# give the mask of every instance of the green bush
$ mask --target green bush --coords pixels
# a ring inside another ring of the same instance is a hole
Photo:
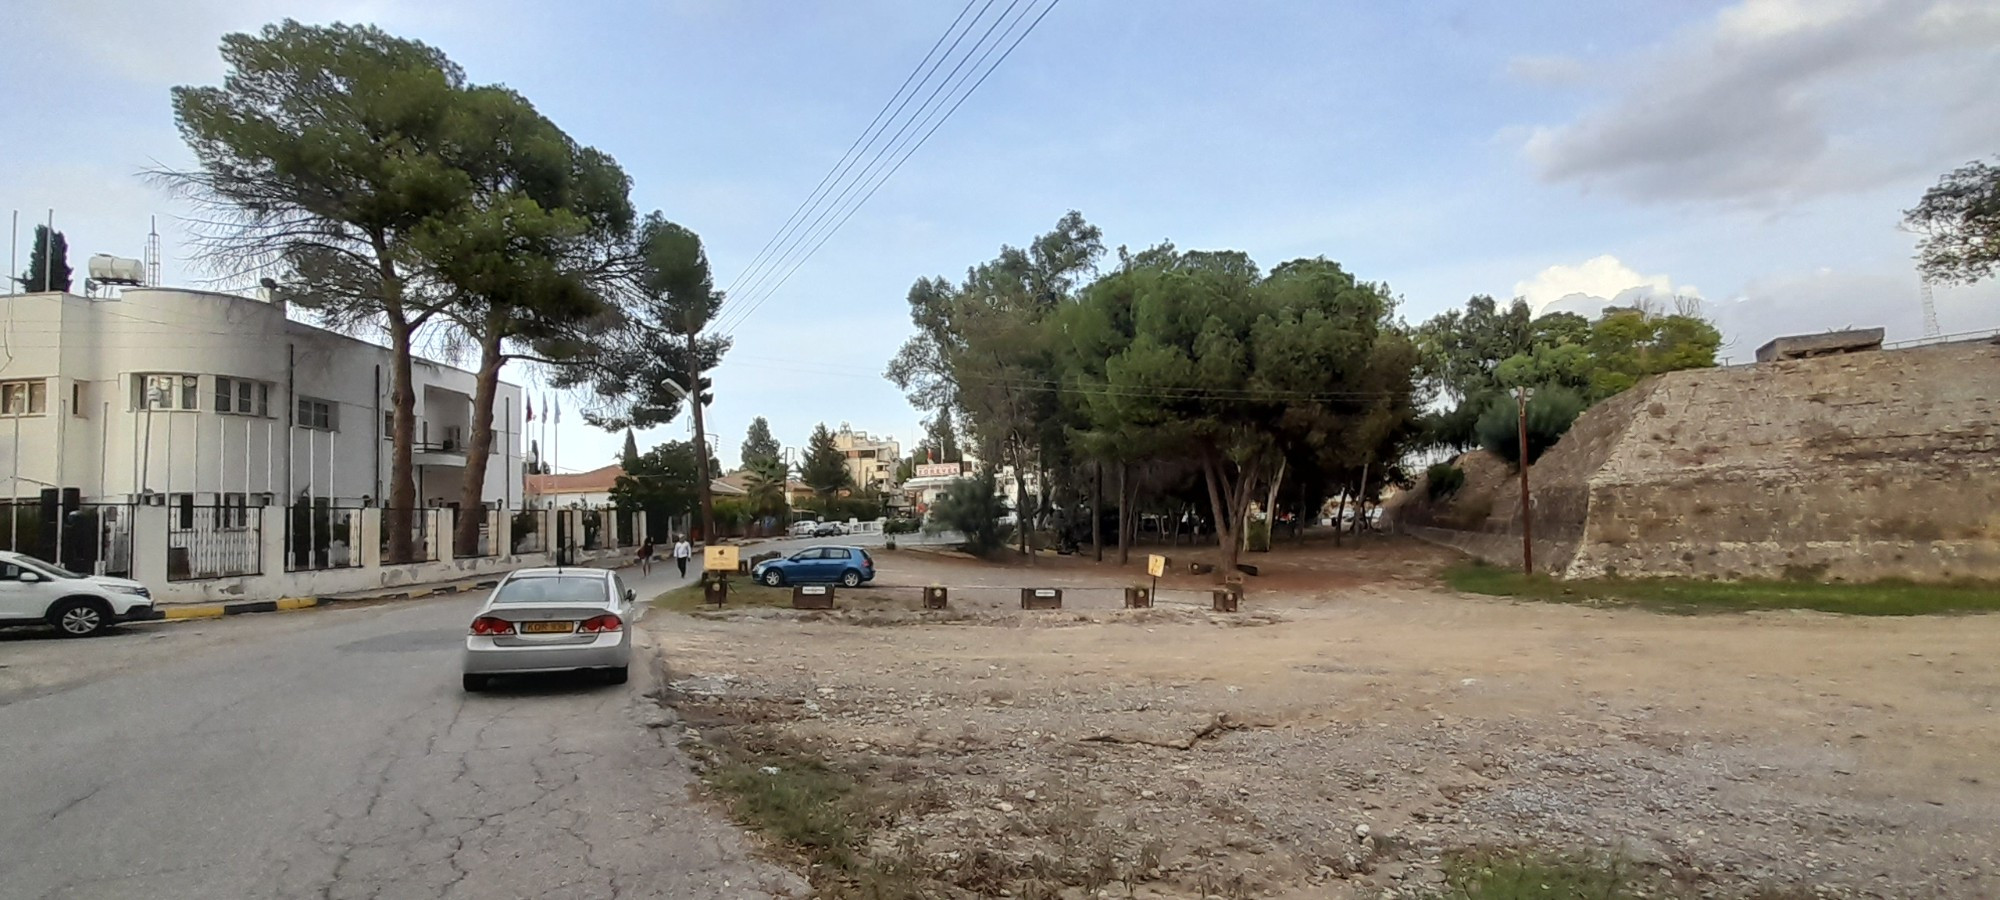
[[[1449,463],[1436,463],[1426,469],[1426,489],[1428,498],[1432,501],[1437,501],[1453,495],[1463,487],[1465,476],[1463,469]]]
[[[1582,396],[1573,390],[1557,387],[1537,388],[1527,405],[1527,433],[1530,465],[1561,439],[1587,405]],[[1476,428],[1481,445],[1497,456],[1516,466],[1520,465],[1519,412],[1516,399],[1510,396],[1496,396],[1479,419]]]
[[[886,535],[898,535],[915,533],[921,529],[921,523],[914,519],[900,518],[891,518],[884,523],[883,530]]]
[[[929,523],[931,529],[956,531],[964,535],[963,550],[976,555],[985,555],[1006,546],[1013,528],[1000,520],[1009,510],[990,472],[971,478],[961,478],[953,481],[933,505]]]

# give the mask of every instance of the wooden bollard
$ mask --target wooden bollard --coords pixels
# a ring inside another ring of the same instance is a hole
[[[1124,589],[1124,608],[1131,609],[1151,608],[1153,604],[1151,588],[1144,586],[1129,586]]]
[[[932,586],[924,589],[923,602],[924,608],[928,610],[937,610],[946,609],[948,602],[948,589],[942,586]]]
[[[1058,588],[1021,588],[1021,608],[1025,610],[1050,610],[1062,608],[1062,590]]]
[[[835,608],[835,593],[832,585],[796,585],[793,590],[792,605],[793,609],[814,610],[830,610]]]
[[[1242,594],[1240,585],[1229,585],[1212,591],[1212,610],[1216,612],[1237,612]]]

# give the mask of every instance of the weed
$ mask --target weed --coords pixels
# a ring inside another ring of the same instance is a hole
[[[1465,592],[1557,602],[1613,602],[1670,612],[1735,612],[1784,609],[1809,609],[1843,614],[1892,616],[1966,612],[2000,611],[2000,583],[1976,581],[1925,583],[1889,580],[1866,583],[1818,583],[1778,580],[1715,581],[1665,578],[1643,579],[1617,578],[1565,580],[1528,575],[1476,562],[1446,569],[1444,577],[1451,589]]]

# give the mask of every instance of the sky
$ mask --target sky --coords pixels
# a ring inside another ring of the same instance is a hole
[[[751,416],[765,415],[783,444],[801,447],[817,422],[915,441],[922,417],[880,373],[910,331],[906,293],[917,277],[952,276],[1044,231],[1072,208],[1103,229],[1107,244],[1244,250],[1265,266],[1321,254],[1392,290],[1412,323],[1484,294],[1584,312],[1637,298],[1697,297],[1725,334],[1724,358],[1743,362],[1776,335],[1881,325],[1891,341],[1923,336],[1919,286],[1901,216],[1944,171],[2000,152],[2000,5],[1986,0],[1737,0],[1733,2],[1247,2],[1064,0],[850,220],[782,283],[746,270],[962,11],[957,0],[675,0],[547,4],[522,0],[180,0],[15,0],[7,17],[22,35],[0,59],[9,122],[0,129],[0,211],[21,210],[21,265],[31,225],[53,210],[79,270],[90,253],[140,256],[151,216],[159,216],[166,284],[234,290],[189,256],[181,205],[139,176],[145,168],[189,165],[168,104],[172,85],[220,83],[219,37],[279,20],[368,22],[441,48],[476,82],[510,85],[575,138],[614,156],[634,180],[634,201],[702,234],[735,327],[707,420],[724,464],[732,464]],[[1934,289],[1943,333],[2000,328],[2000,282]],[[570,401],[561,426],[560,468],[586,470],[615,459],[623,437],[586,426]],[[689,436],[685,418],[639,435],[641,446]],[[508,370],[543,409],[534,372]]]

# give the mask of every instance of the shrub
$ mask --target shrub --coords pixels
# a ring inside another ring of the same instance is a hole
[[[1559,441],[1586,407],[1584,399],[1576,391],[1559,387],[1537,388],[1527,405],[1528,463],[1532,464],[1540,455]],[[1482,446],[1515,466],[1521,465],[1518,424],[1519,413],[1516,398],[1500,395],[1493,400],[1479,419],[1476,428]]]
[[[1432,501],[1437,501],[1453,495],[1462,488],[1466,477],[1463,469],[1449,463],[1438,463],[1429,466],[1426,472],[1426,488],[1428,498]]]
[[[1012,528],[1000,520],[1009,511],[992,475],[989,471],[972,478],[957,478],[941,495],[933,506],[930,519],[930,528],[960,532],[965,539],[961,546],[965,551],[977,555],[986,555],[1005,546],[1011,535]]]
[[[920,529],[921,525],[917,520],[904,518],[891,518],[884,523],[883,532],[887,535],[898,535],[915,533]]]

